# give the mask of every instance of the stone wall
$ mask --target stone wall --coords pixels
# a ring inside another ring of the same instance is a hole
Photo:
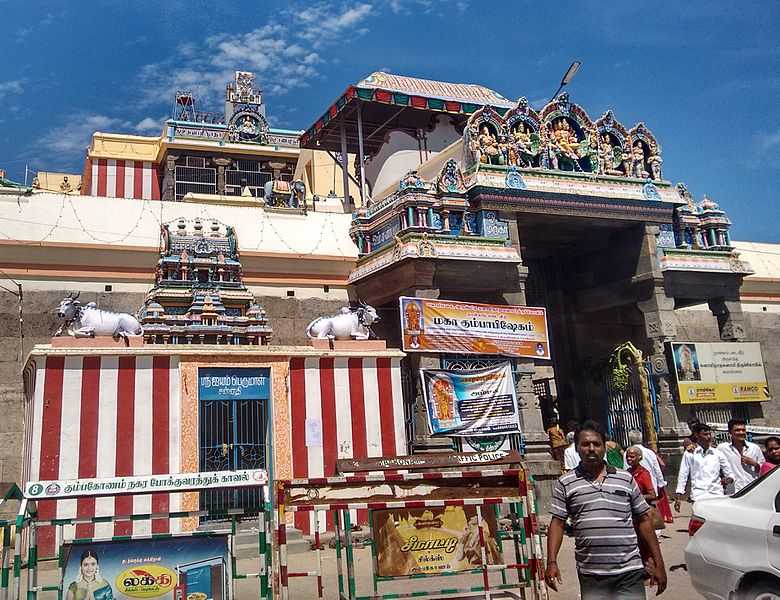
[[[19,481],[21,476],[23,435],[24,397],[21,372],[27,355],[35,344],[48,343],[59,324],[53,313],[54,308],[69,290],[57,291],[33,291],[24,293],[23,309],[24,321],[24,343],[20,354],[18,303],[14,296],[0,289],[0,416],[0,481]],[[272,345],[308,345],[305,328],[312,319],[323,314],[333,314],[346,303],[342,300],[308,299],[269,297],[258,297],[257,302],[267,310],[273,331]],[[100,308],[134,313],[143,303],[145,294],[136,292],[91,293],[83,292],[78,299],[82,302],[96,302]]]

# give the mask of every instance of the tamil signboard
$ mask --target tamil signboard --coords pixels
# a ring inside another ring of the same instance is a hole
[[[160,539],[146,539],[70,544],[64,545],[65,567],[63,571],[62,588],[68,598],[78,599],[111,600],[123,598],[154,598],[162,600],[224,600],[230,596],[230,566],[227,535],[187,536]]]
[[[693,342],[670,342],[668,348],[680,400],[682,404],[752,402],[770,400],[769,391],[759,342],[717,342],[713,343]]]
[[[508,361],[493,367],[466,371],[436,370],[420,370],[424,398],[426,403],[429,428],[431,435],[468,436],[492,436],[497,434],[521,432],[511,365]]]
[[[450,506],[438,508],[410,508],[372,511],[372,532],[376,547],[377,575],[387,577],[403,577],[422,573],[433,574],[472,569],[483,565],[483,552],[488,564],[494,565],[503,564],[503,558],[496,541],[497,530],[495,513],[491,510],[483,510],[481,521],[474,506]]]
[[[437,453],[397,456],[391,456],[339,459],[336,463],[338,473],[354,473],[404,469],[411,470],[433,470],[443,468],[461,467],[461,468],[520,464],[522,458],[517,450],[504,451],[504,450],[485,452]]]
[[[87,478],[71,480],[56,480],[28,482],[25,486],[24,494],[27,499],[49,499],[146,493],[169,493],[193,491],[204,489],[250,487],[268,484],[268,477],[266,471],[259,469],[251,470],[220,471],[192,473],[133,476],[106,478]]]
[[[406,297],[400,297],[400,304],[403,350],[407,352],[437,352],[475,354],[489,354],[550,359],[550,351],[545,308],[536,307],[480,304],[474,303]]]
[[[268,369],[258,368],[199,368],[198,375],[199,400],[265,400],[269,398],[270,388]]]

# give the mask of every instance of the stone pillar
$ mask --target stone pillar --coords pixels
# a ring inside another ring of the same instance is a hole
[[[165,170],[163,178],[162,201],[175,201],[175,171],[176,161],[179,157],[175,155],[169,154],[166,156]]]
[[[742,310],[741,302],[738,300],[719,298],[710,300],[708,304],[711,311],[716,317],[720,334],[721,340],[726,341],[740,341],[746,339],[745,319]]]
[[[214,158],[213,162],[217,167],[217,194],[221,195],[225,195],[226,191],[226,181],[225,172],[226,168],[230,166],[232,162],[232,160],[228,158]]]
[[[659,419],[658,441],[660,450],[674,453],[679,451],[681,438],[688,434],[687,425],[679,420],[671,387],[671,378],[668,368],[664,347],[666,342],[674,339],[676,335],[676,324],[674,312],[674,300],[666,296],[663,286],[654,286],[650,298],[637,302],[637,306],[643,315],[646,335],[649,342],[650,350],[648,357],[652,367],[652,379],[656,390]]]

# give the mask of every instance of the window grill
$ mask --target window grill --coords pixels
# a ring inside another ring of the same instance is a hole
[[[197,167],[177,165],[175,169],[175,192],[177,201],[181,199],[188,193],[216,194],[216,172],[215,168]],[[188,163],[191,158],[198,158],[196,157],[187,157]]]
[[[264,197],[264,185],[271,180],[273,176],[271,172],[267,171],[256,171],[248,170],[233,169],[225,171],[226,181],[226,188],[225,193],[228,195],[241,195],[244,186],[248,186],[253,196],[258,197]],[[244,162],[254,162],[252,161],[241,161]]]

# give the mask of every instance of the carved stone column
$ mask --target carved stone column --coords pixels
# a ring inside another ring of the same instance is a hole
[[[733,300],[722,298],[717,299],[709,300],[708,304],[710,309],[717,319],[721,340],[726,341],[739,341],[746,339],[746,333],[745,320],[740,300]]]
[[[162,201],[175,201],[175,174],[176,160],[178,160],[179,156],[169,154],[166,158],[165,169],[162,187]]]
[[[226,194],[226,185],[225,170],[232,164],[232,160],[228,158],[214,158],[213,162],[217,167],[217,194],[222,195]]]
[[[652,367],[652,379],[656,389],[659,418],[659,429],[658,433],[659,449],[669,452],[679,452],[679,440],[689,433],[686,424],[680,422],[672,393],[670,377],[664,347],[666,342],[675,339],[677,333],[673,299],[667,297],[663,287],[655,285],[649,299],[637,302],[637,306],[643,314],[646,334],[650,347],[649,359]]]

